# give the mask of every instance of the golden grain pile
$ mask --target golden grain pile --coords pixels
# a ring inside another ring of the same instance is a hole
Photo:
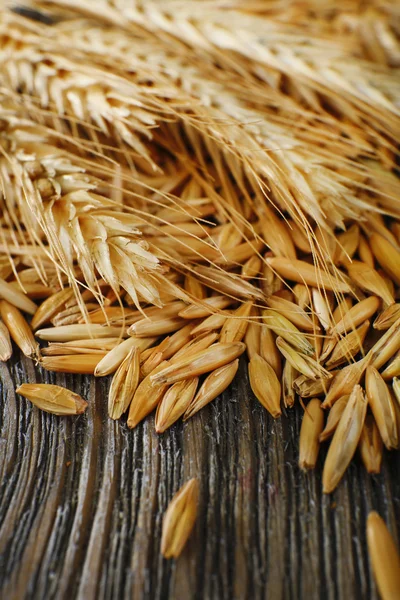
[[[299,464],[304,470],[316,466],[320,442],[330,443],[323,474],[324,492],[334,490],[358,448],[367,471],[379,473],[383,448],[400,448],[400,271],[400,181],[396,173],[397,144],[400,137],[400,11],[398,3],[372,2],[362,8],[356,0],[336,2],[288,1],[209,2],[202,0],[160,2],[60,0],[51,2],[25,2],[18,14],[3,7],[0,24],[0,166],[2,219],[0,233],[0,349],[2,361],[11,357],[10,336],[23,352],[48,370],[113,376],[108,399],[109,417],[118,419],[126,413],[131,428],[156,409],[156,429],[160,434],[182,417],[187,420],[226,389],[236,375],[240,355],[247,352],[250,384],[256,397],[275,419],[299,401],[305,409],[300,438]],[[61,415],[82,413],[87,404],[73,393],[53,386],[23,384],[18,391],[42,409]]]

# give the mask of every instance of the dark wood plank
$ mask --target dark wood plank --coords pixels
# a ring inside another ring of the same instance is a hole
[[[0,439],[0,596],[9,599],[82,598],[86,600],[118,598],[184,599],[298,599],[377,598],[366,551],[365,518],[373,507],[384,517],[396,539],[399,532],[400,510],[400,464],[398,452],[385,455],[382,475],[369,477],[356,459],[341,485],[331,497],[321,495],[321,469],[306,475],[297,470],[299,428],[302,410],[297,408],[275,422],[255,400],[249,389],[244,360],[239,375],[230,390],[184,425],[180,423],[161,436],[155,435],[153,416],[131,432],[124,422],[113,422],[106,417],[108,380],[47,374],[28,360],[17,356],[8,365],[0,364],[1,388]],[[161,519],[171,496],[185,480],[193,476],[201,478],[200,514],[193,535],[179,561],[165,561],[160,554]],[[88,413],[73,419],[63,419],[42,413],[14,393],[15,385],[25,380],[55,382],[68,386],[89,399]]]

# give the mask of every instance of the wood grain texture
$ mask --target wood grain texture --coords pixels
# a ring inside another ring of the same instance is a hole
[[[369,510],[376,509],[384,517],[397,541],[400,512],[400,462],[398,453],[385,454],[382,475],[368,477],[357,458],[334,495],[326,497],[321,494],[321,470],[305,475],[297,468],[300,407],[275,422],[251,395],[244,362],[231,389],[185,424],[179,423],[161,436],[155,435],[152,416],[131,432],[124,423],[108,420],[106,403],[109,380],[48,374],[33,366],[30,360],[16,356],[9,364],[0,364],[1,385],[0,444],[0,597],[12,600],[77,598],[86,600],[130,598],[139,599],[327,599],[377,598],[366,551],[365,521]],[[183,482],[195,475],[201,480],[201,502],[195,531],[178,561],[167,561],[160,556],[161,519],[171,497]],[[13,392],[18,383],[37,380],[65,385],[84,396],[90,404],[86,414],[75,418],[61,418],[42,413]]]

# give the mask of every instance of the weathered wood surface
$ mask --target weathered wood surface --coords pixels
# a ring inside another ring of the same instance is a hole
[[[28,359],[16,357],[9,365],[0,364],[1,385],[0,438],[0,597],[8,600],[65,598],[100,599],[128,598],[141,599],[327,599],[377,598],[366,551],[365,522],[369,509],[377,508],[396,536],[400,519],[400,462],[398,453],[386,454],[381,476],[368,477],[357,459],[338,489],[331,497],[321,495],[321,471],[304,475],[297,468],[300,409],[292,411],[287,416],[275,422],[255,400],[249,390],[245,366],[230,390],[184,425],[180,423],[160,437],[154,433],[152,416],[131,432],[123,422],[113,422],[106,417],[107,380],[47,374],[35,368]],[[173,493],[192,475],[201,478],[201,502],[196,529],[182,556],[176,562],[163,560],[159,553],[162,516]],[[90,407],[85,415],[75,418],[58,418],[39,411],[13,392],[16,384],[25,381],[49,381],[67,385],[88,399]]]

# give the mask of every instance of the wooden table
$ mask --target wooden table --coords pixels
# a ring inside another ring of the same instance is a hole
[[[250,393],[244,360],[239,374],[231,389],[185,424],[179,423],[162,436],[155,435],[152,416],[131,432],[124,422],[112,422],[106,414],[108,379],[47,374],[18,354],[9,364],[0,364],[2,402],[0,413],[0,597],[7,600],[38,599],[190,599],[330,599],[376,598],[366,550],[365,521],[369,510],[376,508],[396,535],[400,521],[400,454],[386,454],[381,476],[368,476],[357,458],[337,491],[329,497],[321,494],[321,470],[305,475],[297,467],[298,439],[302,408],[289,411],[287,417],[274,421]],[[184,481],[195,475],[201,480],[201,501],[196,530],[178,561],[167,561],[160,556],[161,518],[172,495]],[[87,414],[74,418],[60,418],[41,412],[14,393],[15,385],[25,381],[58,382],[83,395],[90,402]]]

